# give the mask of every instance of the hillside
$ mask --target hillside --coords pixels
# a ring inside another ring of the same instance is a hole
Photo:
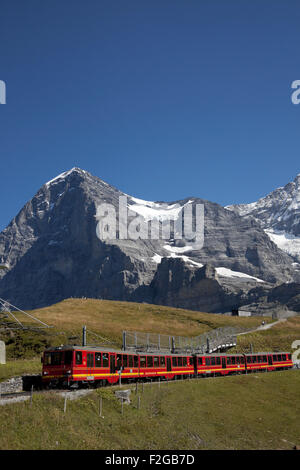
[[[12,358],[22,357],[31,357],[40,352],[47,346],[54,344],[81,343],[82,326],[86,325],[88,330],[104,338],[113,343],[113,347],[120,347],[122,342],[122,334],[124,330],[156,333],[191,337],[196,336],[215,328],[230,326],[237,326],[241,328],[255,328],[261,324],[262,317],[241,318],[226,316],[218,314],[210,314],[168,307],[128,302],[110,301],[90,299],[68,299],[57,304],[30,312],[37,318],[54,328],[47,329],[36,332],[26,331],[14,331],[1,336],[7,344],[8,356]],[[25,324],[33,324],[20,313],[14,313]],[[97,343],[97,337],[88,334],[88,343]]]
[[[298,371],[286,371],[264,374],[255,374],[222,378],[213,378],[166,383],[144,386],[144,393],[140,385],[138,391],[141,398],[141,408],[137,408],[138,397],[132,389],[132,404],[124,407],[124,413],[122,417],[120,403],[114,396],[115,387],[109,387],[95,391],[87,396],[74,401],[68,401],[66,413],[64,413],[64,397],[53,394],[34,395],[32,407],[29,402],[0,407],[0,449],[71,449],[76,450],[95,449],[143,449],[147,450],[164,449],[168,450],[221,449],[231,450],[242,449],[292,449],[299,444],[299,397],[300,375]],[[104,419],[99,418],[99,399],[102,395]]]
[[[8,359],[21,359],[38,357],[43,350],[50,345],[69,344],[81,344],[82,326],[86,325],[88,331],[92,332],[111,342],[111,347],[116,348],[120,347],[122,343],[122,332],[126,330],[192,337],[216,328],[232,326],[244,329],[254,329],[260,326],[263,318],[259,317],[240,318],[216,314],[210,314],[168,307],[128,302],[109,301],[90,299],[68,299],[57,304],[45,308],[32,311],[33,315],[53,327],[45,330],[29,331],[12,331],[8,333],[0,332],[0,338],[6,342]],[[259,331],[238,337],[237,351],[249,351],[251,343],[254,350],[286,350],[290,351],[292,342],[300,337],[300,317],[296,316],[265,331]],[[87,338],[90,344],[96,343],[100,340],[89,332]],[[25,324],[32,324],[19,313],[14,313]],[[272,322],[271,318],[264,318],[265,323]]]

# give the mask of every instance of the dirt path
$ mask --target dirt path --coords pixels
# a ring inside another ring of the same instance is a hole
[[[281,323],[286,321],[286,319],[284,318],[268,324],[262,325],[252,330],[246,331],[248,332],[238,333],[237,336],[251,333],[257,331],[261,331],[266,330],[271,328],[277,324]]]

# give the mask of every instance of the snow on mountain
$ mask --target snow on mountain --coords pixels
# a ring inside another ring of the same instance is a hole
[[[162,221],[167,220],[176,220],[179,216],[180,213],[185,206],[194,201],[190,200],[182,206],[177,203],[173,204],[163,203],[158,203],[150,201],[146,201],[138,198],[130,197],[130,198],[134,203],[129,206],[130,210],[135,212],[143,217],[145,221],[154,220],[158,220]]]
[[[218,275],[225,277],[237,277],[241,278],[254,280],[258,282],[264,283],[266,281],[264,281],[260,279],[246,274],[241,272],[234,271],[230,269],[222,267],[217,267],[216,270]]]
[[[296,258],[300,259],[300,173],[294,180],[286,185],[275,190],[266,196],[253,203],[227,206],[225,208],[245,218],[252,217],[260,223],[265,232],[274,243],[281,249]]]
[[[278,247],[292,256],[300,260],[300,237],[296,237],[290,233],[270,230],[265,230],[265,232],[269,237]]]

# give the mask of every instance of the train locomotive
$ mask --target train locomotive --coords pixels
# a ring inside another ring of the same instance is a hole
[[[42,357],[42,382],[45,387],[54,386],[70,388],[84,386],[103,386],[109,384],[114,384],[120,381],[125,382],[152,380],[167,380],[224,375],[265,371],[287,370],[293,367],[292,358],[290,352],[264,352],[248,354],[228,354],[224,353],[198,354],[179,354],[156,352],[134,352],[121,350],[117,351],[102,348],[85,346],[61,346],[46,349]]]

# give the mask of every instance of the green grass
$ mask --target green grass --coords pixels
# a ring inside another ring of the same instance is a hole
[[[23,374],[37,374],[41,372],[41,364],[40,357],[36,358],[20,360],[10,360],[4,365],[0,365],[0,382],[4,381],[10,378],[15,376],[19,376]]]
[[[68,299],[57,304],[31,312],[34,316],[52,326],[53,328],[36,332],[28,331],[12,331],[5,334],[0,332],[0,339],[4,340],[7,346],[7,358],[28,358],[37,356],[47,347],[52,345],[81,343],[82,326],[86,325],[88,330],[92,331],[114,343],[115,349],[121,346],[123,330],[147,332],[184,336],[196,336],[212,329],[227,326],[237,326],[243,328],[254,328],[262,323],[262,317],[240,318],[199,312],[156,305],[89,299]],[[23,315],[16,312],[16,316],[26,325],[29,320]],[[92,336],[88,336],[88,343],[98,341]],[[77,340],[69,340],[70,337],[77,337]]]
[[[35,395],[32,406],[27,402],[0,407],[0,449],[164,449],[172,450],[185,449],[290,449],[300,444],[300,427],[299,423],[300,401],[299,395],[300,381],[299,371],[283,371],[285,372],[265,373],[177,382],[168,384],[145,386],[143,395],[140,386],[141,400],[141,409],[137,410],[137,397],[132,389],[133,404],[124,406],[124,413],[122,417],[120,404],[114,396],[114,387],[96,390],[84,398],[67,402],[67,413],[63,414],[63,398],[51,393]],[[103,419],[98,416],[99,396],[103,397]]]
[[[300,340],[300,316],[296,316],[288,319],[284,322],[278,324],[268,330],[251,333],[244,335],[238,336],[237,347],[233,349],[229,352],[249,352],[251,343],[254,352],[265,351],[286,351],[293,352],[291,345],[296,340]]]

